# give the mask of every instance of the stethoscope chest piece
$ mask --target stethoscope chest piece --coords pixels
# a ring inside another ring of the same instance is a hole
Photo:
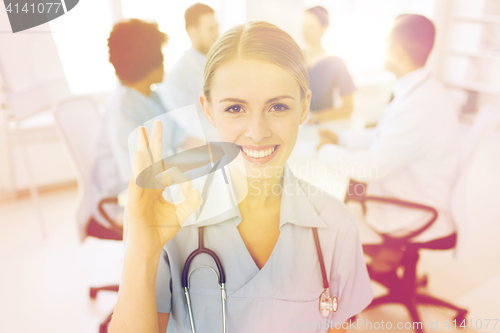
[[[331,312],[336,312],[338,308],[338,301],[336,296],[330,297],[328,289],[325,289],[320,296],[319,309],[321,314],[325,319],[329,316]]]

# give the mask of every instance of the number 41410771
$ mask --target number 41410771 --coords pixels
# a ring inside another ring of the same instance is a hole
[[[13,12],[18,13],[22,12],[27,13],[51,13],[51,8],[53,13],[57,13],[61,5],[61,3],[44,3],[40,2],[35,8],[35,3],[31,3],[29,6],[26,2],[24,5],[20,10],[20,5],[21,4],[17,3],[12,6],[12,3],[9,3],[6,9],[6,10],[9,14]]]
[[[478,319],[474,321],[471,319],[469,320],[469,326],[471,329],[474,325],[476,327],[475,328],[479,329],[483,328],[483,321],[485,322],[485,326],[484,328],[487,329],[491,321],[495,324],[494,325],[493,329],[495,329],[499,319]],[[461,328],[465,329],[467,325],[467,321],[464,319],[460,322],[458,324],[456,319],[455,318],[452,322],[454,326],[455,329],[460,328]],[[444,325],[445,328],[450,328],[449,320],[448,319]]]

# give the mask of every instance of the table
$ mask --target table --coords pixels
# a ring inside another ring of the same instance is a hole
[[[300,127],[296,145],[291,155],[288,160],[288,164],[298,178],[302,179],[308,182],[329,194],[334,196],[343,202],[350,178],[346,174],[345,165],[326,163],[318,158],[316,147],[319,143],[318,128],[324,128],[338,133],[342,131],[353,129],[357,129],[358,125],[356,122],[350,119],[344,119],[329,122],[319,125],[303,125]]]

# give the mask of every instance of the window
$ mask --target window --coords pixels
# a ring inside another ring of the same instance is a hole
[[[168,45],[163,49],[164,57],[164,65],[167,72],[181,56],[186,49],[190,48],[191,43],[185,29],[184,12],[190,6],[198,2],[206,4],[214,9],[217,19],[219,19],[221,5],[219,0],[207,0],[201,1],[197,0],[179,1],[149,0],[144,0],[140,1],[134,0],[122,0],[123,13],[125,18],[137,18],[147,20],[155,21],[159,24],[160,30],[167,34],[169,37]]]
[[[54,37],[71,92],[75,94],[87,94],[112,90],[116,83],[114,70],[108,59],[107,39],[112,26],[109,0],[85,0],[78,3],[76,7],[64,15],[50,22],[50,26]]]
[[[184,11],[198,0],[180,1],[148,0],[138,1],[134,0],[87,0],[79,2],[77,6],[67,14],[49,22],[72,94],[87,94],[110,91],[114,89],[117,83],[113,67],[108,60],[107,38],[113,26],[111,7],[118,5],[122,8],[113,8],[114,14],[121,9],[124,18],[136,18],[155,21],[159,24],[161,30],[169,35],[169,41],[164,50],[166,70],[170,69],[183,52],[190,47],[190,42],[184,28]],[[210,6],[219,14],[220,0],[202,1]]]
[[[72,94],[86,94],[113,90],[117,82],[112,65],[108,61],[107,39],[112,26],[112,14],[110,8],[118,5],[122,8],[113,8],[113,13],[122,10],[124,18],[137,18],[156,21],[162,31],[169,35],[169,41],[164,50],[165,64],[167,72],[191,44],[184,28],[184,10],[199,0],[176,1],[172,0],[87,0],[79,2],[75,9],[50,23]],[[318,5],[325,7],[330,13],[331,23],[322,43],[326,50],[340,57],[346,62],[358,85],[362,85],[364,81],[389,81],[393,77],[383,70],[387,37],[395,17],[402,13],[420,13],[432,19],[434,14],[435,0],[303,0],[303,9]],[[246,17],[247,0],[206,0],[202,1],[214,9],[220,25],[220,34],[235,23],[242,23]]]
[[[384,72],[385,52],[387,45],[387,37],[392,27],[393,20],[401,13],[417,13],[432,19],[434,14],[435,0],[338,0],[334,1],[328,0],[315,1],[311,0],[305,0],[305,9],[317,5],[325,7],[330,15],[330,26],[323,38],[323,46],[327,51],[339,56],[344,60],[359,85],[366,80],[386,80],[391,78],[390,74]]]

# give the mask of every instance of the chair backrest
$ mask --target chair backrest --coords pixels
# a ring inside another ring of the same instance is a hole
[[[85,228],[91,215],[92,209],[92,205],[91,196],[88,192],[90,179],[95,157],[95,150],[101,130],[102,124],[102,120],[99,114],[96,104],[90,98],[82,97],[76,97],[59,103],[55,108],[54,114],[61,136],[64,140],[67,148],[71,156],[77,171],[78,177],[79,197],[78,195],[77,221],[79,228],[80,237],[82,242],[86,235]]]
[[[366,188],[367,184],[350,179],[346,194],[344,201],[346,204],[351,201],[360,202],[362,209],[364,215],[367,212],[366,203],[370,201],[373,202],[377,202],[381,204],[404,207],[410,209],[425,211],[431,213],[429,220],[421,227],[403,236],[394,236],[390,234],[381,233],[375,230],[383,239],[383,242],[389,245],[389,243],[396,244],[411,243],[412,238],[417,237],[432,226],[437,219],[438,213],[436,209],[430,206],[425,205],[413,202],[406,201],[393,198],[373,196],[368,196],[366,193]],[[425,245],[425,243],[419,243],[419,246]]]
[[[463,250],[466,239],[468,226],[467,219],[466,185],[471,164],[479,148],[488,137],[500,124],[500,109],[492,105],[484,105],[478,112],[475,118],[469,133],[463,143],[461,148],[460,157],[460,172],[451,197],[451,213],[457,228],[457,242],[455,256],[457,259]]]

